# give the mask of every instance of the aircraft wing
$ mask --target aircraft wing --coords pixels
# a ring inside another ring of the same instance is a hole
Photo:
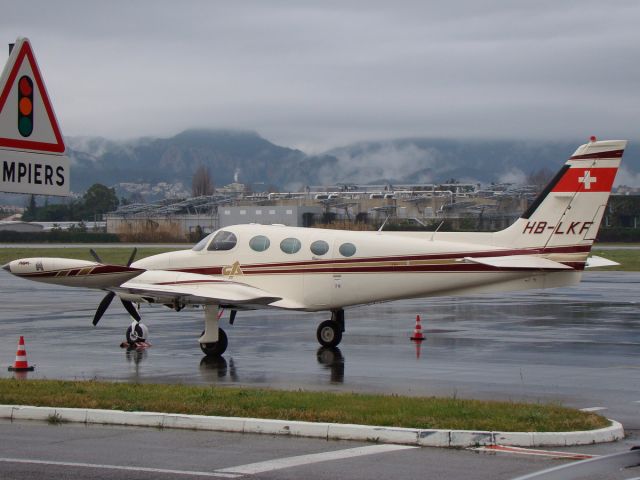
[[[119,294],[128,294],[140,296],[150,303],[179,304],[213,304],[246,308],[262,308],[274,302],[281,301],[282,297],[275,296],[265,291],[236,281],[204,275],[160,270],[151,270],[143,273],[135,278],[120,285],[120,287],[110,289]]]
[[[509,256],[485,257],[464,257],[465,261],[494,267],[498,268],[519,269],[526,269],[561,270],[572,269],[572,267],[541,257],[526,255],[511,255]]]

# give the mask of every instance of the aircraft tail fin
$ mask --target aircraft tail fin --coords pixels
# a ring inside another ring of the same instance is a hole
[[[621,140],[597,141],[592,136],[592,141],[579,147],[521,217],[510,227],[494,234],[494,242],[496,246],[518,249],[535,250],[540,253],[552,253],[574,254],[576,262],[583,263],[596,237],[627,141]]]

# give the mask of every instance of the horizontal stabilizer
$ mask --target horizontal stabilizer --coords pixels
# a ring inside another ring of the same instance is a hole
[[[596,256],[591,256],[587,258],[585,268],[591,268],[611,266],[615,266],[620,265],[619,263],[602,257]]]
[[[561,270],[572,269],[569,266],[541,257],[525,255],[511,255],[509,256],[487,257],[464,257],[465,261],[498,268],[513,269],[531,269],[554,270]]]

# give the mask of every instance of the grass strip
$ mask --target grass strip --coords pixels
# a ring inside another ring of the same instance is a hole
[[[623,249],[617,250],[604,250],[594,247],[592,251],[594,255],[600,256],[619,263],[621,265],[609,267],[601,267],[596,269],[596,271],[603,270],[612,271],[640,271],[640,250],[627,250]]]
[[[456,398],[408,397],[389,395],[273,390],[229,387],[118,383],[114,382],[0,379],[0,404],[107,409],[130,411],[146,411],[220,416],[291,420],[432,429],[461,429],[507,431],[540,431],[544,432],[590,430],[608,426],[609,422],[603,417],[591,412],[584,412],[554,404],[539,404],[470,400]]]

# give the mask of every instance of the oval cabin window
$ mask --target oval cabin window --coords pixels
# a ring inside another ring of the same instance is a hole
[[[354,244],[350,243],[342,243],[344,244],[340,245],[339,250],[340,254],[346,257],[350,257],[354,255],[356,252],[356,248]]]
[[[266,236],[260,235],[252,237],[249,243],[251,249],[257,252],[261,252],[267,250],[270,245],[270,240]]]
[[[316,241],[314,241],[310,246],[310,248],[311,252],[315,255],[321,256],[326,254],[327,253],[329,249],[329,245],[326,241],[320,240]]]
[[[286,238],[280,242],[280,247],[283,252],[289,254],[293,254],[299,251],[301,247],[301,243],[298,239],[294,238]]]

